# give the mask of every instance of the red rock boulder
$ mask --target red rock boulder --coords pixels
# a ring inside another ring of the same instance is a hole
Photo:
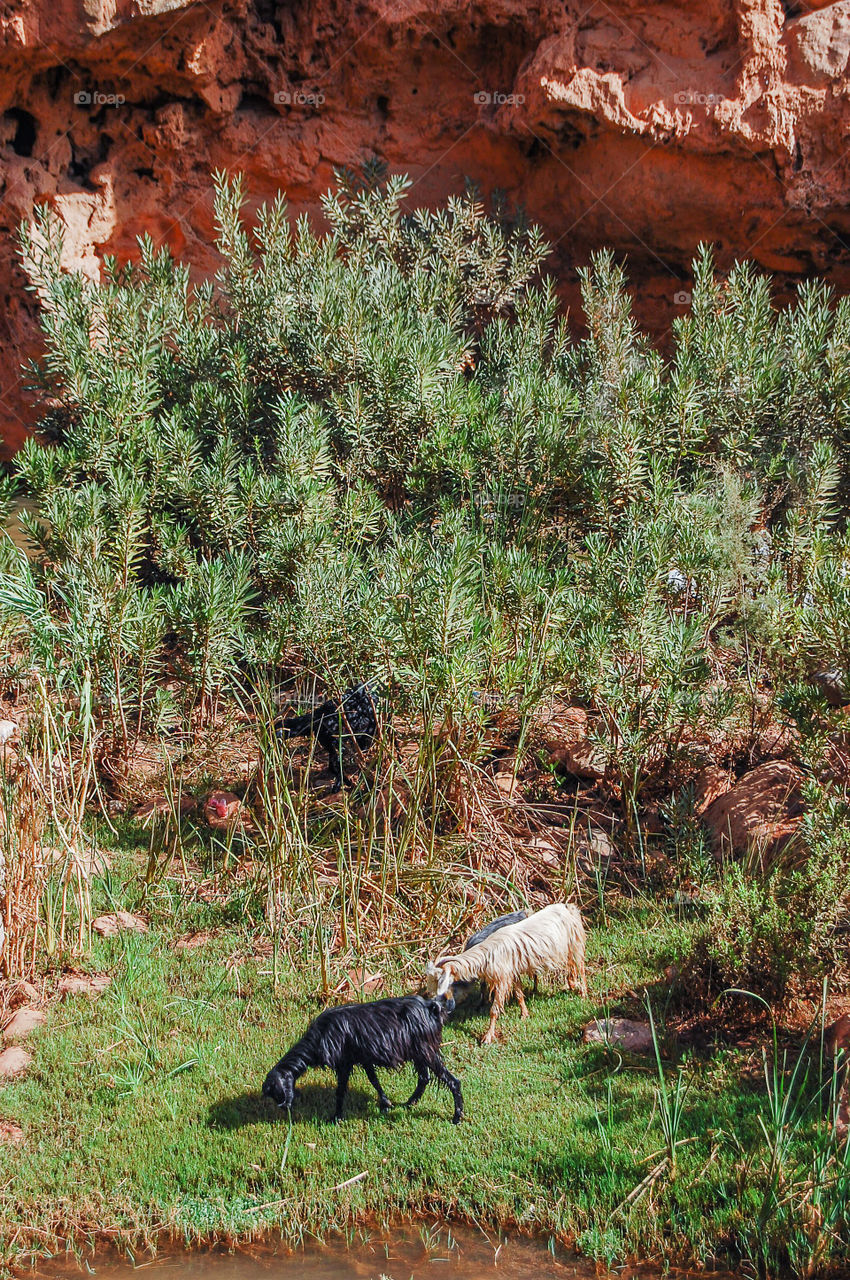
[[[702,814],[720,797],[724,795],[730,790],[732,783],[728,771],[714,764],[708,764],[699,772],[694,780],[694,803],[697,814]]]
[[[834,1060],[836,1069],[842,1076],[839,1088],[835,1118],[835,1128],[837,1136],[842,1139],[846,1137],[850,1123],[850,1014],[844,1014],[827,1028],[824,1033],[824,1049],[826,1054]]]
[[[548,715],[542,727],[541,741],[544,758],[559,771],[584,780],[599,781],[604,777],[606,765],[604,754],[592,740],[591,734],[594,727],[594,721],[583,709],[575,707],[555,707]]]
[[[763,763],[740,779],[734,786],[716,799],[706,808],[702,816],[711,833],[715,849],[719,852],[741,853],[752,847],[765,855],[778,853],[795,838],[803,812],[801,771],[788,761],[774,760]]]

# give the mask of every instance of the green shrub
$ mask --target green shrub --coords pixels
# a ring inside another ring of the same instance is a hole
[[[587,336],[571,338],[551,280],[535,281],[548,249],[537,231],[499,210],[491,217],[471,190],[435,212],[405,208],[406,178],[382,179],[374,167],[360,179],[344,172],[324,204],[328,232],[290,223],[282,197],[245,227],[241,182],[217,179],[218,278],[193,288],[187,266],[143,237],[136,264],[106,263],[99,283],[61,269],[61,223],[43,210],[22,237],[23,259],[40,301],[46,355],[30,372],[45,404],[40,431],[17,456],[17,478],[31,509],[20,521],[34,552],[27,566],[6,549],[0,567],[0,623],[27,663],[91,684],[95,714],[119,744],[159,722],[164,678],[177,676],[186,705],[202,715],[259,668],[276,676],[306,667],[325,688],[371,674],[398,675],[417,706],[478,753],[481,688],[515,699],[525,714],[554,694],[576,697],[596,711],[599,741],[634,844],[646,789],[705,735],[722,738],[771,714],[771,702],[822,665],[850,664],[846,632],[847,497],[850,492],[850,306],[817,284],[803,287],[796,305],[774,309],[768,282],[745,263],[721,280],[707,250],[696,259],[692,312],[675,323],[672,355],[665,360],[635,325],[623,270],[603,252],[581,276]]]
[[[693,950],[686,963],[686,983],[714,995],[730,987],[750,991],[772,1002],[783,999],[793,978],[808,987],[836,968],[850,932],[850,832],[845,805],[810,788],[810,808],[803,821],[796,853],[785,853],[781,861],[766,865],[756,856],[726,865],[704,895],[707,909],[702,927],[695,936]]]

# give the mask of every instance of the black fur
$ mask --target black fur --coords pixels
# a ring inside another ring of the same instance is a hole
[[[328,765],[334,784],[332,790],[337,792],[345,781],[340,755],[346,744],[353,742],[361,749],[371,745],[378,735],[378,721],[376,699],[379,693],[379,682],[373,681],[362,683],[347,690],[340,701],[329,699],[308,713],[278,722],[275,729],[279,739],[310,735],[315,737],[328,754]]]
[[[312,1022],[304,1036],[291,1048],[269,1073],[263,1085],[263,1093],[281,1107],[292,1108],[295,1080],[311,1067],[330,1067],[336,1072],[337,1084],[334,1123],[339,1122],[351,1072],[354,1066],[361,1066],[377,1093],[380,1110],[385,1113],[392,1106],[377,1077],[375,1067],[396,1068],[410,1061],[418,1072],[418,1085],[405,1105],[410,1106],[420,1099],[431,1077],[451,1090],[455,1105],[453,1122],[458,1123],[463,1117],[463,1100],[460,1083],[446,1068],[440,1054],[443,1023],[453,1007],[453,1001],[428,1000],[417,995],[328,1008]]]
[[[528,912],[524,910],[519,910],[499,917],[485,926],[469,938],[464,947],[464,951],[481,942],[502,927],[516,923],[527,918]],[[486,984],[474,981],[453,983],[452,993],[453,999],[458,1003],[467,1000],[474,990],[478,987],[478,1001],[479,1007],[486,1003],[487,993]]]
[[[528,911],[520,910],[499,917],[471,936],[464,946],[464,951],[481,942],[502,927],[520,922],[528,917]]]

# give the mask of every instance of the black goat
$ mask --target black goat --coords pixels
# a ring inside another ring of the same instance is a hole
[[[520,910],[499,917],[481,929],[470,937],[464,946],[464,952],[484,940],[499,929],[507,925],[511,925],[527,918],[528,914],[527,910]],[[468,999],[472,992],[477,986],[479,997],[479,1007],[485,1003],[487,998],[487,990],[485,984],[474,981],[468,982],[456,982],[452,989],[453,999],[459,1003]]]
[[[333,781],[332,793],[340,790],[346,780],[342,768],[341,753],[346,744],[353,742],[362,749],[373,743],[378,734],[378,722],[376,698],[380,691],[379,681],[363,682],[347,690],[340,701],[328,699],[311,711],[276,723],[275,731],[279,739],[310,735],[315,737],[328,754],[328,765]]]
[[[341,1121],[343,1102],[353,1066],[361,1066],[378,1095],[378,1104],[383,1113],[393,1105],[385,1094],[376,1074],[375,1067],[396,1069],[409,1060],[418,1072],[418,1084],[405,1105],[410,1106],[420,1099],[431,1077],[451,1090],[454,1101],[453,1123],[458,1123],[463,1117],[463,1100],[460,1083],[446,1068],[440,1054],[443,1022],[453,1008],[453,1001],[435,1001],[414,995],[341,1006],[325,1010],[310,1025],[306,1033],[284,1056],[269,1073],[263,1085],[263,1093],[281,1107],[292,1108],[295,1080],[311,1067],[330,1067],[336,1072],[337,1082],[334,1123]]]
[[[499,917],[481,929],[469,938],[464,947],[464,952],[484,940],[499,929],[505,926],[517,923],[527,918],[529,913],[525,910],[519,910]]]

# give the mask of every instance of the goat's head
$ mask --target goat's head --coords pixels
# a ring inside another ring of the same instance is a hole
[[[262,1090],[263,1096],[268,1097],[280,1108],[291,1109],[294,1098],[294,1075],[291,1071],[274,1068],[267,1075]]]
[[[450,966],[438,963],[428,962],[425,973],[425,988],[429,997],[439,999],[451,994],[453,983],[452,972]]]
[[[425,992],[429,998],[434,999],[437,997],[438,989],[442,975],[442,969],[430,961],[426,965],[424,980],[424,988]]]

